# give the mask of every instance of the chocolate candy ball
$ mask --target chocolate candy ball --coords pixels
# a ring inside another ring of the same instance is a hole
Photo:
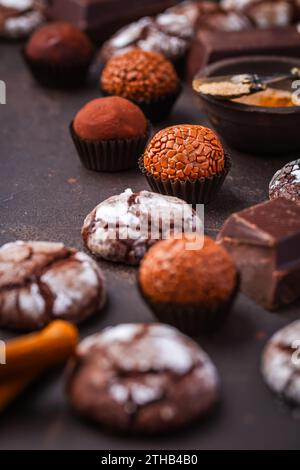
[[[90,140],[102,140],[125,139],[131,139],[144,134],[147,128],[147,121],[143,113],[140,108],[128,100],[120,97],[107,97],[93,100],[88,103],[79,111],[75,117],[73,126],[77,135],[83,139]]]
[[[223,171],[225,163],[224,151],[221,143],[213,131],[206,127],[195,125],[178,125],[161,130],[155,135],[148,146],[144,154],[144,166],[146,170],[154,176],[166,180],[184,180],[189,179],[194,180],[213,176]]]
[[[107,93],[111,95],[117,95],[137,102],[141,102],[161,97],[174,92],[179,88],[179,81],[173,65],[159,53],[148,52],[138,49],[134,49],[122,55],[117,56],[109,60],[102,73],[101,80],[101,88]]]

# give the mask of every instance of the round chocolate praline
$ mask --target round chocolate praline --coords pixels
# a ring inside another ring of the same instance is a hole
[[[92,140],[98,140],[131,139],[143,135],[147,129],[147,121],[140,108],[130,101],[126,99],[116,96],[95,99],[86,104],[77,114],[74,119],[73,127],[78,136],[83,139]]]
[[[237,292],[238,278],[237,270],[231,257],[225,250],[208,237],[204,237],[204,245],[201,238],[196,235],[185,235],[179,240],[170,239],[159,242],[150,249],[141,262],[138,277],[139,288],[146,302],[160,321],[172,324],[184,332],[193,336],[203,332],[210,331],[221,325],[228,313]]]
[[[218,138],[212,130],[206,127],[197,125],[178,125],[160,130],[151,140],[144,154],[144,167],[147,172],[162,180],[181,180],[207,178],[223,171],[225,163],[224,151],[221,143]]]
[[[282,168],[276,172],[271,181],[269,187],[269,195],[270,199],[275,199],[281,197],[288,199],[300,204],[300,159],[293,161],[288,163]]]
[[[100,84],[102,92],[107,95],[117,95],[129,99],[139,105],[149,120],[154,123],[160,122],[167,118],[181,91],[181,85],[173,65],[163,55],[138,49],[134,49],[124,54],[119,55],[109,60],[103,70],[100,80]]]
[[[69,23],[63,22],[54,22],[43,26],[33,33],[25,47],[25,54],[30,61],[55,65],[77,65],[89,63],[92,59],[93,55],[93,47],[91,42],[87,36],[80,29]]]
[[[176,72],[171,62],[158,53],[149,52],[138,49],[135,49],[124,54],[116,56],[109,60],[102,73],[101,78],[101,86],[104,91],[111,95],[117,95],[138,102],[145,101],[158,98],[167,94],[175,92],[178,88],[179,82]]]

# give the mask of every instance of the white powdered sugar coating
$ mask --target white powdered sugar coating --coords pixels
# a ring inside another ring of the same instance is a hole
[[[130,45],[139,39],[140,35],[144,28],[149,26],[149,25],[153,24],[153,20],[149,17],[145,17],[140,19],[140,20],[129,25],[119,31],[111,40],[111,45],[115,48],[119,49],[120,48],[124,48]]]
[[[110,391],[110,394],[115,401],[121,404],[122,404],[126,403],[129,398],[129,391],[125,386],[118,384],[113,384],[110,388],[109,393]]]
[[[57,269],[56,267],[48,269],[45,274],[41,277],[41,281],[47,285],[54,295],[53,312],[55,316],[64,316],[70,308],[75,304],[80,302],[88,289],[92,287],[97,288],[99,281],[97,274],[99,270],[96,264],[88,256],[83,253],[76,253],[73,260],[78,261],[75,266],[72,262],[63,269]]]
[[[297,352],[300,348],[300,319],[277,332],[268,342],[263,354],[262,361],[262,372],[264,379],[269,387],[277,394],[300,405],[300,356]]]
[[[162,392],[160,388],[158,387],[156,388],[145,385],[139,384],[133,384],[130,389],[131,394],[131,398],[134,403],[139,406],[142,406],[152,402],[160,398],[161,398]]]
[[[230,10],[234,9],[238,10],[242,10],[248,6],[252,3],[254,3],[258,0],[221,0],[221,7],[225,9],[226,10]]]
[[[37,317],[42,316],[45,311],[46,307],[45,301],[40,292],[39,288],[37,284],[32,284],[29,288],[25,288],[20,291],[19,296],[19,307],[24,314],[30,317],[36,318]]]
[[[8,8],[12,8],[20,11],[24,11],[33,7],[34,1],[32,0],[0,0],[0,6]]]
[[[137,334],[141,331],[140,325],[130,324],[123,324],[113,327],[109,327],[105,329],[100,333],[96,333],[86,338],[79,344],[78,349],[79,354],[84,354],[88,353],[93,347],[98,346],[100,347],[116,341],[119,342],[128,342],[132,341]]]
[[[18,17],[14,17],[10,18],[5,21],[5,34],[11,38],[17,38],[26,36],[43,23],[44,19],[43,15],[37,11],[33,11]]]

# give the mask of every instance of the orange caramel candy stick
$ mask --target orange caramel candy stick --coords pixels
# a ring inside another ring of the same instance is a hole
[[[26,377],[65,361],[68,357],[72,355],[78,342],[78,331],[76,327],[68,322],[60,320],[56,320],[51,323],[45,328],[39,332],[30,334],[11,340],[6,343],[6,364],[0,365],[0,387],[4,382],[7,384],[17,378],[26,381]]]

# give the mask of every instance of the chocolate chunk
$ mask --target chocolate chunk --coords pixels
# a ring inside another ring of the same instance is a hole
[[[48,8],[48,16],[53,20],[62,20],[71,22],[86,32],[97,42],[102,42],[121,27],[146,15],[154,15],[175,4],[176,0],[132,0],[126,3],[126,7],[124,7],[124,0],[113,1],[111,0],[87,0],[83,1],[73,0],[47,0]]]
[[[279,198],[272,201],[265,202],[236,213],[229,217],[219,235],[218,240],[229,252],[233,257],[241,274],[241,288],[244,293],[269,310],[275,310],[284,305],[291,303],[300,297],[300,207],[293,202],[283,198]]]
[[[227,58],[244,56],[249,55],[279,55],[295,57],[299,57],[300,53],[300,35],[295,26],[290,27],[270,30],[256,30],[255,33],[251,30],[227,33],[222,31],[199,30],[194,39],[188,58],[187,71],[188,77],[191,81],[197,72],[210,63]]]
[[[300,159],[293,161],[288,163],[282,168],[276,172],[271,181],[269,187],[269,195],[270,199],[275,199],[279,197],[283,197],[290,200],[294,201],[300,205]]]

